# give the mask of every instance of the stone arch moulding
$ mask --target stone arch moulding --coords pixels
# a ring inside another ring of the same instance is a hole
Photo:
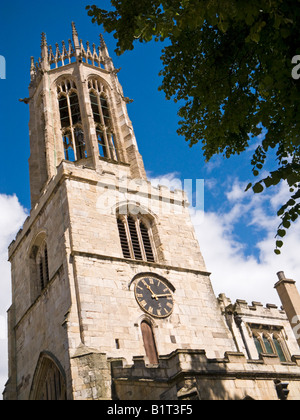
[[[158,274],[151,272],[142,272],[137,274],[136,274],[129,283],[128,286],[128,290],[130,290],[130,289],[136,280],[142,277],[146,277],[149,276],[157,278],[166,283],[173,293],[177,290],[176,289],[172,283],[169,280],[162,276]]]
[[[98,74],[100,73],[90,73],[88,76],[87,80],[86,78],[87,83],[92,80],[95,79],[99,80],[99,82],[103,84],[104,87],[108,89],[108,91],[112,91],[113,89],[113,88],[106,79],[105,79]]]
[[[66,400],[66,376],[63,368],[57,358],[51,353],[47,351],[40,352],[40,354],[33,377],[29,398],[29,400]]]
[[[47,237],[47,230],[43,229],[36,234],[30,243],[28,248],[27,253],[28,254],[30,258],[34,258],[34,254],[35,252],[42,244],[46,239]]]
[[[134,209],[134,212],[131,212],[135,215],[140,214],[146,218],[148,217],[149,218],[155,221],[159,220],[158,219],[157,215],[148,207],[144,205],[134,201],[130,200],[131,201],[122,201],[118,202],[114,205],[111,208],[111,214],[115,215],[116,216],[119,214],[125,214],[132,213],[129,211],[133,209]],[[126,208],[126,212],[125,213],[121,211],[121,213],[119,213],[120,210]],[[146,180],[145,183],[149,183]]]
[[[75,74],[72,73],[68,71],[62,74],[61,74],[56,78],[52,81],[51,87],[52,91],[54,89],[55,93],[57,91],[55,90],[60,83],[65,80],[72,80],[76,85],[77,87],[77,82],[78,82],[76,77]]]

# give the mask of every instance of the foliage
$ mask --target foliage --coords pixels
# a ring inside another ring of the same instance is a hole
[[[292,77],[292,58],[299,53],[300,25],[300,0],[188,0],[110,0],[114,10],[107,11],[93,6],[86,6],[93,22],[103,25],[106,31],[113,32],[117,41],[117,55],[134,48],[135,41],[145,42],[169,39],[163,50],[162,61],[165,67],[161,72],[163,79],[161,88],[167,97],[183,103],[179,111],[180,119],[178,133],[184,136],[190,146],[202,141],[204,155],[207,161],[214,155],[221,153],[226,157],[245,151],[253,139],[261,139],[252,158],[253,174],[257,178],[264,168],[271,149],[276,150],[276,160],[272,162],[273,171],[253,185],[249,184],[247,189],[252,188],[255,194],[286,180],[292,196],[277,212],[282,221],[277,231],[276,251],[277,255],[283,243],[281,239],[300,213],[300,146],[299,142],[300,124],[299,82]]]

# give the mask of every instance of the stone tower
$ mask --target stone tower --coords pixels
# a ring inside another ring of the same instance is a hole
[[[9,377],[4,394],[6,400],[69,399],[154,399],[231,398],[247,396],[244,391],[251,380],[256,383],[254,367],[249,365],[243,352],[247,346],[243,344],[247,329],[246,324],[235,328],[232,320],[236,310],[223,299],[221,306],[214,294],[189,215],[187,199],[183,191],[172,191],[162,186],[155,189],[147,179],[127,109],[128,100],[124,94],[102,36],[98,47],[88,43],[84,46],[72,23],[72,39],[53,50],[42,33],[41,57],[36,64],[32,58],[29,97],[23,101],[30,105],[30,154],[29,165],[32,209],[22,229],[9,247],[9,258],[12,268],[12,304],[8,311]],[[272,370],[262,367],[263,360],[258,360],[257,376],[271,382],[267,396],[275,398]],[[300,379],[299,359],[295,359],[294,376]],[[238,391],[233,384],[237,375],[243,383]],[[263,359],[275,363],[281,363],[276,355]],[[252,386],[256,396],[262,396],[261,388]],[[276,320],[283,322],[276,311]]]
[[[37,64],[31,61],[31,81],[29,89],[30,123],[30,154],[29,164],[32,210],[22,229],[9,248],[9,258],[12,265],[12,277],[13,303],[8,312],[9,324],[9,378],[4,395],[7,399],[68,398],[112,398],[110,358],[123,358],[130,364],[135,356],[145,356],[147,363],[155,365],[161,355],[169,354],[178,349],[206,348],[212,357],[223,355],[225,350],[235,349],[233,342],[221,316],[199,248],[189,215],[187,199],[182,191],[171,192],[165,187],[154,188],[147,179],[127,109],[128,99],[124,95],[113,64],[101,35],[99,48],[88,43],[84,47],[72,23],[72,39],[54,49],[47,45],[45,34],[42,34],[41,57]]]

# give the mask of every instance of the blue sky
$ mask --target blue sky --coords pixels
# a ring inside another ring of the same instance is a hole
[[[275,242],[274,237],[278,223],[276,211],[287,196],[286,185],[281,185],[256,197],[251,191],[244,193],[245,186],[252,180],[250,162],[254,147],[239,156],[226,160],[218,156],[208,163],[204,162],[200,144],[190,148],[183,138],[176,134],[178,123],[177,111],[179,105],[165,100],[163,92],[159,92],[160,79],[158,74],[162,66],[160,59],[162,44],[153,42],[145,45],[137,43],[134,50],[116,58],[114,51],[116,42],[111,34],[103,34],[116,68],[121,68],[119,78],[124,90],[124,94],[135,101],[127,107],[132,121],[140,151],[149,177],[153,182],[178,187],[184,179],[192,179],[195,185],[196,179],[205,179],[205,210],[204,219],[201,209],[191,208],[192,218],[208,270],[212,272],[211,278],[216,294],[224,292],[235,301],[236,298],[280,304],[273,286],[277,279],[276,272],[284,269],[287,276],[300,281],[299,243],[300,226],[298,222],[292,231],[288,233],[282,255],[278,258],[273,252]],[[6,353],[5,312],[10,304],[10,290],[9,265],[7,261],[7,247],[22,224],[30,208],[28,160],[30,154],[28,125],[30,108],[17,100],[28,96],[28,87],[30,80],[30,57],[34,56],[36,61],[40,55],[41,32],[46,32],[48,44],[54,45],[71,38],[71,21],[75,21],[80,39],[98,44],[101,28],[92,22],[85,9],[90,0],[38,2],[16,0],[16,2],[0,2],[0,54],[6,59],[6,80],[0,80],[0,118],[1,132],[0,136],[2,156],[0,170],[0,266],[2,289],[0,297],[0,391],[6,376]],[[108,0],[97,1],[98,6],[106,8],[111,4]],[[260,139],[252,139],[254,145]]]

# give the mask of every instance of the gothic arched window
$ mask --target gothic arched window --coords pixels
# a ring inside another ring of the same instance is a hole
[[[31,294],[31,298],[33,302],[41,293],[50,281],[49,272],[48,250],[47,246],[46,237],[46,233],[42,231],[36,237],[33,244],[30,248],[29,259],[30,274]]]
[[[81,119],[81,115],[79,102],[76,85],[72,80],[62,80],[57,87],[58,100],[62,133],[64,149],[65,159],[71,161],[79,160],[87,157],[86,147],[84,137]]]
[[[273,354],[278,356],[281,362],[285,362],[290,359],[289,351],[285,342],[282,329],[279,327],[266,326],[262,326],[256,329],[253,333],[253,337],[256,348],[259,355],[263,353],[269,354]]]
[[[132,215],[118,215],[117,220],[120,240],[124,258],[129,258],[144,261],[153,262],[155,261],[151,227],[150,222],[146,218],[142,218],[140,214],[136,215]]]
[[[261,340],[260,336],[257,334],[256,333],[253,337],[254,341],[258,354],[264,353]]]
[[[64,372],[61,367],[57,365],[51,357],[47,354],[42,354],[39,359],[38,363],[34,377],[30,396],[30,400],[66,400],[66,384]]]
[[[119,159],[111,115],[111,112],[108,99],[103,85],[100,81],[96,79],[91,79],[88,83],[89,92],[92,111],[96,129],[96,133],[98,142],[99,152],[100,157],[108,158],[114,161],[118,161]]]
[[[49,282],[49,276],[48,257],[48,253],[47,246],[46,242],[43,242],[43,243],[39,248],[37,252],[36,261],[38,277],[39,278],[40,290],[43,290]]]
[[[276,352],[281,362],[286,362],[286,355],[285,357],[283,346],[281,341],[278,337],[273,335],[273,343],[276,350]]]
[[[266,353],[270,354],[274,354],[274,353],[269,335],[263,334],[263,341],[266,352]]]

